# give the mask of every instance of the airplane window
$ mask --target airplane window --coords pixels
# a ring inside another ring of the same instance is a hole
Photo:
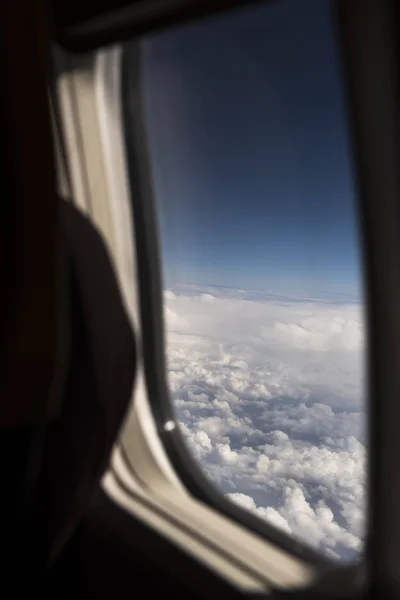
[[[188,447],[206,476],[229,499],[301,541],[338,561],[350,562],[360,559],[365,529],[366,467],[365,321],[361,254],[343,87],[330,2],[286,0],[255,6],[146,37],[140,44],[145,119],[162,252],[167,360],[171,402]]]

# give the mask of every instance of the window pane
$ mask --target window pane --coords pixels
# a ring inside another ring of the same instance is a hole
[[[159,218],[163,267],[168,371],[171,398],[187,445],[203,471],[229,499],[331,557],[347,562],[357,559],[362,548],[365,505],[365,396],[364,381],[365,325],[360,252],[354,188],[340,69],[329,3],[319,0],[287,0],[224,15],[153,36],[142,42],[143,87],[154,191]]]

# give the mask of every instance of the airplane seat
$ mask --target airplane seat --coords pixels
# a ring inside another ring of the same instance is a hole
[[[65,238],[66,250],[70,329],[70,351],[69,366],[59,416],[48,428],[44,443],[41,469],[37,483],[37,501],[45,542],[48,568],[54,565],[88,507],[92,496],[107,466],[111,451],[129,403],[135,374],[136,354],[132,328],[124,308],[111,261],[101,236],[94,226],[80,211],[67,201],[61,199],[60,208],[61,235]]]

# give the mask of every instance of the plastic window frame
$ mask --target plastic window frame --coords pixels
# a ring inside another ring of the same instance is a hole
[[[399,171],[400,155],[397,114],[399,64],[396,51],[399,37],[399,27],[395,17],[396,4],[391,0],[339,0],[335,4],[338,8],[338,19],[342,52],[348,87],[348,98],[362,219],[361,219],[365,258],[365,275],[368,303],[369,365],[374,365],[369,370],[370,457],[368,522],[369,527],[364,566],[368,576],[368,589],[395,593],[399,588],[399,557],[400,515],[397,509],[400,498],[400,475],[396,459],[400,449],[400,437],[398,429],[400,406],[397,400],[400,393],[399,363],[400,355],[400,227],[399,209],[400,185]],[[148,412],[140,417],[145,427],[144,435],[153,463],[158,471],[157,476],[146,483],[147,491],[159,493],[163,489],[173,490],[176,474],[160,444],[158,455],[151,446],[159,444],[159,433],[165,439],[165,431],[157,431],[147,402]],[[129,445],[127,437],[134,420],[129,418],[121,438],[121,445]],[[363,579],[359,568],[347,571],[351,583]],[[349,588],[340,585],[340,592],[346,595],[350,593]],[[161,463],[171,466],[168,476]],[[128,456],[133,448],[126,448]],[[330,595],[325,589],[323,597]],[[143,378],[144,396],[146,391]]]

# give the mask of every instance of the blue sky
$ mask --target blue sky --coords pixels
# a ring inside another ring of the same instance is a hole
[[[167,31],[147,39],[142,43],[142,72],[150,154],[162,245],[165,285],[170,288],[177,282],[290,292],[299,295],[343,295],[356,300],[360,292],[360,265],[353,186],[339,67],[329,3],[323,0],[284,0]]]

